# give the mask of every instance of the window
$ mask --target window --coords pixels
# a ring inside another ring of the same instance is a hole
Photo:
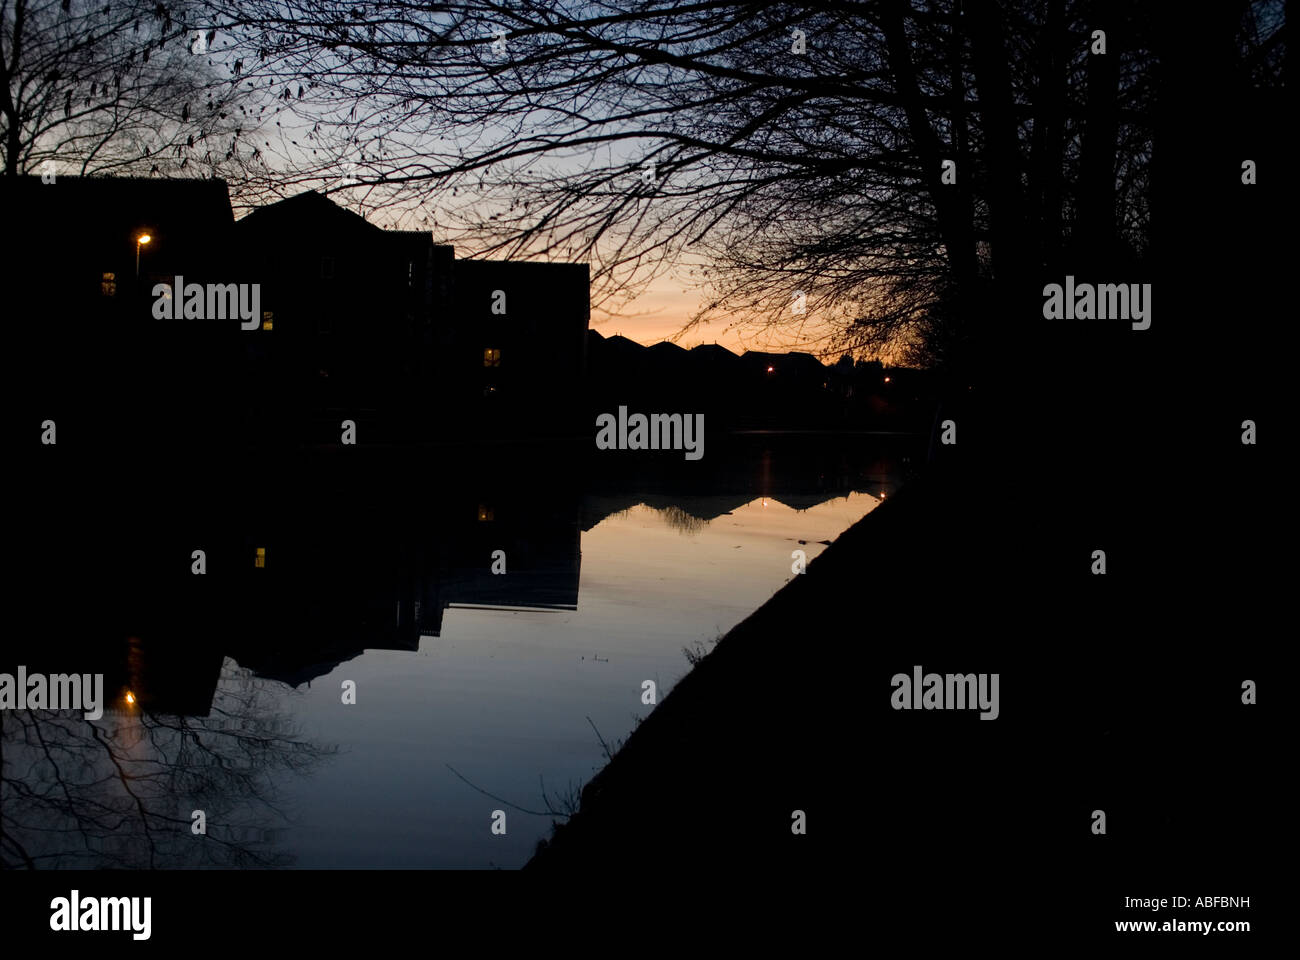
[[[501,353],[501,349],[489,347],[484,349],[483,354],[483,367],[497,367],[500,365]]]
[[[333,279],[335,271],[335,262],[333,257],[321,257],[320,275],[322,279]]]
[[[116,278],[114,272],[103,272],[101,279],[101,295],[105,297],[113,297],[116,293]]]

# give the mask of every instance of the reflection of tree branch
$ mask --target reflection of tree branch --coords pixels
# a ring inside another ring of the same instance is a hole
[[[4,829],[3,817],[0,815],[0,867],[8,865],[11,861],[9,854],[11,850],[28,870],[35,869],[35,863],[24,847]],[[5,711],[0,710],[0,776],[3,772],[4,756],[3,744],[4,740]],[[0,803],[0,814],[3,810],[2,802]]]
[[[649,507],[663,517],[669,527],[682,533],[693,534],[700,532],[710,525],[710,519],[694,516],[676,504],[665,507]]]
[[[49,761],[58,783],[67,801],[69,811],[75,806],[66,782],[59,772],[58,767],[50,753],[49,746],[41,732],[38,725],[35,730],[45,755]],[[89,837],[82,822],[78,820],[78,828],[82,834],[84,840],[89,846]]]
[[[449,764],[444,764],[452,773],[477,792],[513,809],[530,815],[541,816],[559,816],[567,818],[572,815],[573,810],[564,811],[556,810],[546,794],[543,781],[541,781],[542,798],[548,808],[544,811],[529,810],[495,795],[478,786],[460,773]]]
[[[129,783],[130,777],[122,767],[111,747],[103,738],[103,734],[97,726],[91,724],[90,727],[93,737],[104,746],[106,753],[118,772],[118,776],[126,793],[131,797],[140,813],[141,825],[149,842],[150,869],[156,868],[155,857],[155,846],[148,820],[149,814],[140,798],[131,789]]]
[[[543,776],[539,774],[539,786],[541,797],[546,807],[544,811],[529,810],[491,793],[472,782],[449,764],[444,765],[463,782],[479,793],[510,808],[530,815],[560,817],[567,820],[578,812],[581,799],[582,785],[571,782],[565,793],[556,795],[555,802],[547,795]],[[618,739],[612,748],[603,738],[590,716],[585,717],[596,735],[607,761],[621,748],[623,741]],[[640,720],[634,716],[634,725],[639,724]]]
[[[263,827],[272,816],[284,823],[290,818],[274,802],[275,770],[303,774],[336,750],[301,740],[286,715],[262,696],[273,685],[226,661],[209,718],[149,714],[107,715],[102,725],[48,711],[16,711],[15,723],[0,725],[0,839],[0,866],[57,867],[276,866],[289,862],[290,856],[267,848],[267,831],[256,841],[240,834]],[[189,806],[206,811],[207,833],[199,838],[190,832]],[[77,843],[60,839],[69,835],[80,837]]]
[[[11,848],[17,853],[23,864],[29,869],[35,869],[36,865],[26,850],[11,837],[6,834],[0,837],[0,852],[5,848]],[[0,863],[8,864],[7,858],[0,856]]]
[[[612,761],[613,755],[621,744],[617,744],[612,750],[595,725],[590,716],[585,717],[598,738],[607,761]]]
[[[539,787],[543,798],[548,808],[554,815],[561,816],[567,819],[573,816],[579,810],[582,786],[580,782],[570,781],[566,792],[557,796],[561,809],[555,810],[555,805],[545,791],[544,779],[539,773]]]

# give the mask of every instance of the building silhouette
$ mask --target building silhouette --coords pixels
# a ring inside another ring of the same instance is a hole
[[[312,191],[259,208],[236,222],[224,181],[59,176],[53,183],[29,176],[0,179],[0,200],[22,233],[11,260],[15,283],[10,344],[25,363],[32,386],[17,399],[20,412],[34,424],[54,419],[64,446],[97,453],[211,451],[253,444],[287,449],[307,443],[339,444],[344,419],[356,422],[357,444],[449,439],[500,440],[572,434],[586,429],[578,412],[584,385],[589,302],[587,265],[465,260],[426,232],[385,230]],[[177,277],[185,285],[258,285],[258,316],[246,330],[244,318],[170,316]]]
[[[154,285],[180,275],[195,280],[228,276],[233,218],[226,185],[219,181],[59,177],[51,183],[29,176],[0,178],[0,200],[15,231],[8,258],[12,278],[8,335],[14,358],[21,358],[24,386],[13,402],[28,423],[56,421],[59,444],[87,451],[119,453],[175,445],[189,438],[204,439],[235,398],[230,388],[235,339],[212,325],[155,320],[152,310]]]
[[[435,244],[428,232],[384,230],[313,191],[254,210],[235,225],[234,235],[247,272],[266,277],[262,304],[271,317],[270,335],[246,338],[246,386],[255,423],[272,424],[285,436],[307,436],[320,443],[338,442],[340,421],[351,418],[368,441],[513,438],[571,433],[580,427],[573,419],[584,384],[589,295],[587,265],[467,260],[457,260],[452,247]]]

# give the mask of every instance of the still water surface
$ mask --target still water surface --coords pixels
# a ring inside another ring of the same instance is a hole
[[[348,534],[315,520],[296,526],[273,513],[232,557],[267,542],[266,565],[231,581],[187,576],[175,581],[173,604],[135,630],[121,669],[109,672],[110,709],[93,724],[70,712],[3,711],[2,794],[5,866],[86,867],[517,868],[526,862],[566,805],[654,706],[642,702],[644,682],[653,681],[660,701],[691,666],[683,647],[701,653],[794,577],[792,551],[803,550],[809,561],[898,487],[899,473],[888,461],[813,469],[806,487],[784,483],[765,454],[757,478],[722,492],[629,494],[620,482],[574,496],[442,496],[443,512],[421,520],[434,534],[414,538],[381,517],[363,517]],[[167,595],[148,584],[124,609],[163,609]],[[507,573],[493,576],[484,562],[495,545],[505,548]],[[496,810],[505,811],[505,835],[491,832]],[[36,670],[39,644],[19,654]],[[190,546],[181,540],[155,548],[163,554]],[[343,703],[343,689],[354,685],[356,703]],[[220,574],[221,553],[212,552],[213,576]],[[271,568],[298,572],[276,581]],[[194,832],[200,809],[206,834]]]
[[[640,505],[608,517],[583,537],[578,609],[534,611],[450,608],[444,616],[441,637],[422,637],[418,652],[370,651],[285,699],[296,720],[315,739],[342,745],[343,752],[304,781],[284,784],[300,820],[284,837],[302,867],[520,867],[550,828],[551,818],[512,811],[458,779],[449,766],[481,789],[529,810],[544,811],[543,786],[557,808],[556,795],[585,782],[604,762],[598,732],[608,744],[627,735],[652,706],[642,704],[642,683],[652,679],[661,696],[690,668],[682,646],[710,643],[745,617],[791,578],[791,550],[803,549],[810,560],[825,547],[815,541],[834,538],[880,502],[872,495],[856,493],[800,511],[762,497],[706,522],[684,523],[680,516]],[[340,706],[340,683],[356,679],[360,693],[355,707]],[[489,829],[494,809],[506,810],[507,833],[494,836]]]

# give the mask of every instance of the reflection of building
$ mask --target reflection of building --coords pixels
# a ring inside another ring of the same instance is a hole
[[[441,635],[443,611],[451,606],[576,609],[580,568],[579,495],[550,495],[543,510],[521,497],[460,494],[441,497],[436,508],[416,511],[377,509],[323,519],[317,511],[294,506],[269,518],[256,534],[226,545],[216,562],[233,572],[218,585],[228,601],[225,651],[262,676],[300,685],[369,649],[418,650],[420,637]],[[493,551],[504,552],[505,574],[492,573]]]
[[[444,610],[454,606],[571,611],[577,606],[580,577],[580,494],[556,490],[510,495],[500,492],[437,491],[433,506],[365,508],[379,494],[374,486],[355,492],[358,509],[339,507],[354,502],[349,495],[285,499],[259,517],[243,507],[210,524],[205,501],[168,512],[168,522],[192,536],[106,525],[83,525],[37,543],[36,566],[17,585],[36,617],[58,608],[74,626],[94,622],[93,632],[51,629],[21,655],[34,672],[103,672],[108,709],[206,717],[226,655],[260,676],[299,686],[370,649],[417,651],[421,638],[441,635]],[[108,561],[71,592],[64,577],[51,575],[84,553],[86,543],[105,544]],[[189,551],[196,542],[205,548],[207,573],[191,575]],[[505,574],[492,573],[493,551],[504,551]],[[137,699],[132,706],[123,701],[127,690]]]
[[[133,636],[128,639],[125,674],[120,688],[106,689],[106,696],[116,695],[115,708],[124,709],[120,697],[129,693],[131,705],[156,713],[196,716],[208,716],[223,664],[223,656],[217,648],[206,644],[175,643],[172,637],[160,638],[156,636],[150,640]]]
[[[879,491],[897,471],[888,465],[896,440],[847,445],[812,434],[774,439],[761,435],[738,437],[704,461],[705,471],[660,470],[657,463],[604,457],[575,440],[558,456],[510,446],[477,448],[467,462],[451,458],[445,449],[396,451],[392,457],[269,457],[255,472],[226,485],[135,483],[119,495],[105,497],[78,472],[54,475],[51,484],[25,501],[61,505],[16,518],[15,541],[23,544],[23,558],[11,577],[15,595],[41,630],[5,653],[40,673],[104,671],[107,692],[133,688],[144,710],[205,716],[225,656],[262,676],[297,685],[321,676],[368,649],[418,650],[421,638],[443,636],[444,610],[457,607],[572,611],[578,604],[582,534],[612,514],[644,502],[685,533],[761,496],[801,508],[855,490]],[[200,547],[206,554],[206,574],[193,575],[192,552]],[[503,551],[506,574],[493,573],[494,551]]]

